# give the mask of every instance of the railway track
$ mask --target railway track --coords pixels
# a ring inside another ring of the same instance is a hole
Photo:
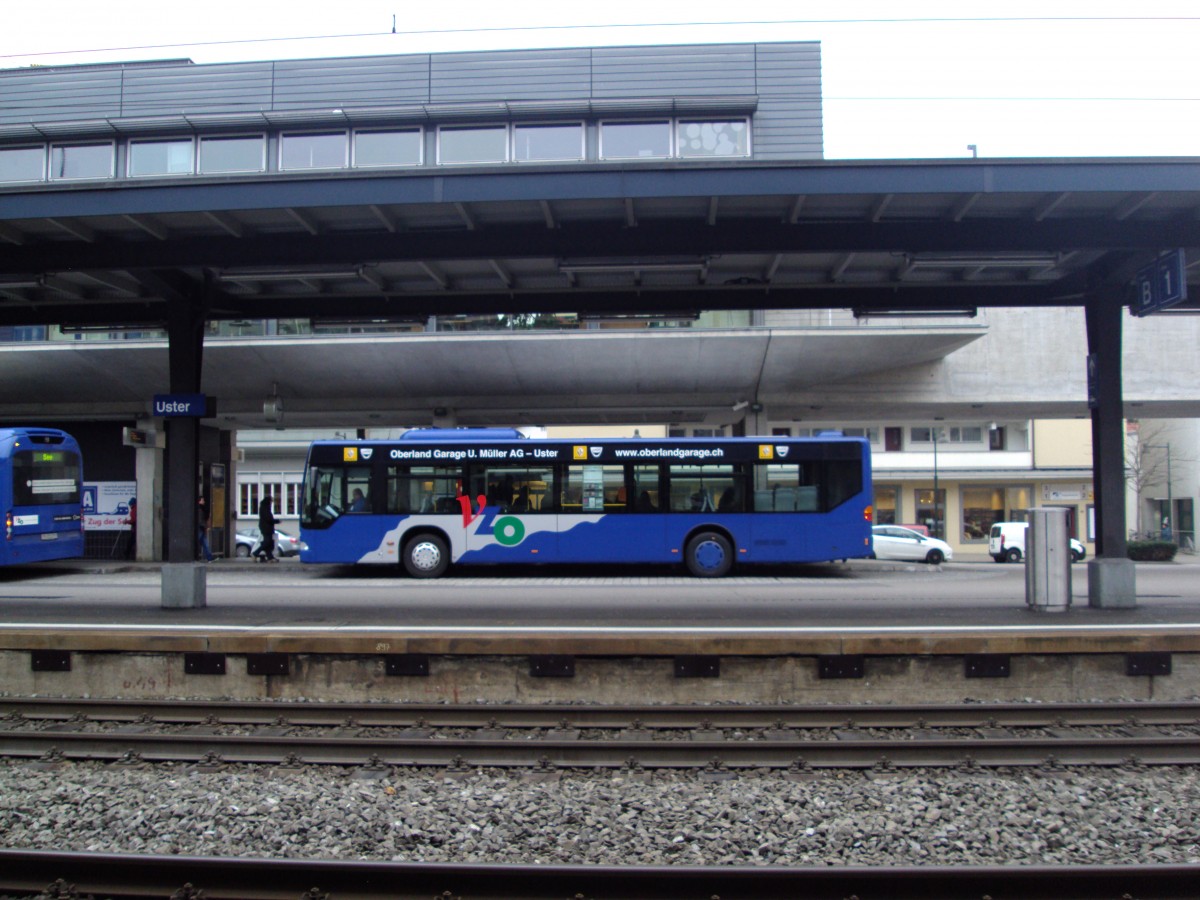
[[[1007,703],[880,705],[652,705],[510,704],[322,703],[318,702],[145,700],[0,697],[0,720],[19,716],[32,720],[92,719],[98,721],[134,721],[148,719],[160,722],[197,723],[212,720],[228,724],[336,725],[350,719],[362,727],[452,726],[485,728],[492,720],[504,727],[572,727],[627,728],[639,725],[648,729],[690,727],[707,721],[720,728],[783,726],[797,728],[866,727],[886,728],[963,727],[1030,727],[1100,725],[1200,725],[1200,701],[1095,703]]]
[[[53,900],[93,895],[119,900],[138,898],[228,900],[371,900],[375,898],[468,900],[592,898],[639,898],[643,900],[730,897],[879,900],[957,900],[986,897],[996,900],[1085,900],[1132,898],[1171,900],[1194,898],[1200,866],[1118,866],[844,867],[796,868],[758,867],[656,867],[464,865],[343,861],[312,861],[15,851],[0,850],[0,890],[34,892]]]
[[[436,766],[459,770],[493,766],[553,770],[573,768],[688,768],[722,772],[751,768],[786,769],[795,772],[825,768],[898,768],[932,766],[1200,765],[1200,703],[1046,704],[887,707],[697,706],[623,708],[591,706],[482,706],[212,702],[4,699],[0,700],[0,756],[43,759],[220,764],[388,766]]]

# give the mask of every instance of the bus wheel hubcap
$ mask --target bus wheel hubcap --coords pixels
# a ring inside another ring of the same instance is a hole
[[[440,561],[440,553],[436,545],[429,543],[422,543],[414,547],[411,554],[411,558],[414,565],[421,570],[430,570],[436,568]]]
[[[715,542],[704,542],[697,547],[696,552],[696,559],[700,566],[706,569],[714,569],[719,567],[724,561],[724,553],[720,545]]]

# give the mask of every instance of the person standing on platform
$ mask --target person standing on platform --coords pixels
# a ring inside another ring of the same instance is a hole
[[[129,526],[129,539],[127,543],[127,559],[132,560],[136,560],[137,540],[137,502],[136,498],[132,498],[129,502],[129,516],[125,523]]]
[[[209,513],[205,499],[200,497],[197,504],[197,529],[199,552],[206,562],[212,562],[214,558],[208,543],[207,534],[209,523]]]
[[[273,510],[273,502],[270,494],[266,494],[261,501],[259,507],[259,529],[261,536],[259,548],[255,555],[257,560],[263,562],[276,562],[277,560],[274,555],[275,531],[276,521]]]

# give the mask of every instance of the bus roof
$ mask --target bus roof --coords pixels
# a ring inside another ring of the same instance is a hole
[[[433,441],[475,441],[498,440],[518,440],[527,439],[526,435],[516,429],[500,428],[453,428],[447,429],[429,428],[427,429],[412,429],[405,432],[400,436],[400,440]]]

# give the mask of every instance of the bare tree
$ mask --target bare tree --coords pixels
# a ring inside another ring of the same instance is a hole
[[[1172,464],[1192,463],[1192,458],[1180,450],[1169,451],[1171,432],[1169,428],[1158,422],[1140,422],[1131,419],[1127,425],[1127,438],[1125,446],[1125,477],[1136,498],[1136,532],[1145,533],[1142,520],[1144,511],[1143,494],[1151,486],[1165,486],[1169,495],[1182,496],[1174,484],[1168,484],[1168,477],[1173,483],[1183,466],[1177,466],[1172,473]],[[1157,528],[1157,522],[1151,526]]]

